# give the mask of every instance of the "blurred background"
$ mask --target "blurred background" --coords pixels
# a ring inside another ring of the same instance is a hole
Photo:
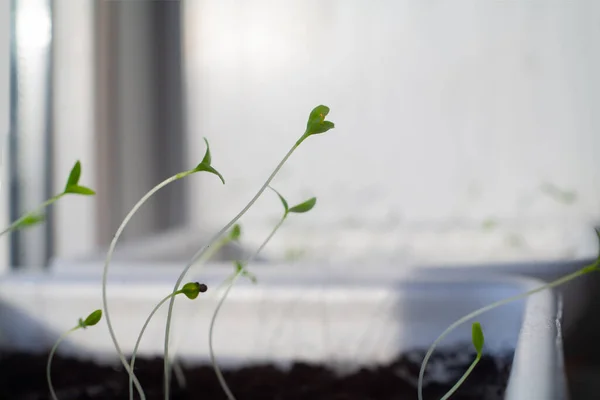
[[[0,222],[6,224],[62,189],[71,166],[80,159],[83,167],[82,182],[98,191],[94,198],[65,198],[53,208],[45,225],[12,234],[9,241],[0,243],[0,264],[20,268],[41,268],[71,262],[101,261],[118,225],[136,201],[161,180],[196,165],[205,153],[204,136],[210,141],[214,166],[226,177],[225,187],[213,176],[199,174],[169,186],[146,205],[126,230],[116,258],[145,263],[150,269],[155,261],[180,266],[210,236],[242,208],[302,133],[309,111],[318,104],[328,104],[337,129],[304,142],[272,184],[293,204],[317,195],[319,204],[309,215],[290,220],[264,252],[265,260],[349,264],[362,268],[382,264],[395,268],[438,266],[491,267],[546,278],[562,275],[597,255],[595,231],[600,219],[600,112],[600,46],[600,3],[593,0],[573,2],[506,1],[465,1],[453,2],[308,0],[304,1],[242,0],[144,1],[80,0],[2,0],[0,7],[0,105],[1,163]],[[589,344],[598,333],[594,293],[600,284],[590,276],[565,299],[584,310],[567,332],[567,361],[578,368],[572,380],[579,389],[600,353],[600,347]],[[268,192],[243,219],[244,243],[251,248],[265,237],[281,214],[279,200]]]

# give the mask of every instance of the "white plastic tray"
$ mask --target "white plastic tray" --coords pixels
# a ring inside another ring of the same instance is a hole
[[[399,352],[427,348],[446,327],[456,319],[477,308],[538,286],[542,283],[531,279],[495,275],[457,272],[439,273],[381,274],[357,273],[347,276],[343,271],[263,267],[253,270],[259,274],[259,285],[240,279],[222,310],[215,332],[215,349],[221,365],[269,361],[284,363],[294,359],[339,364],[357,363],[368,364],[392,360]],[[560,327],[560,307],[552,291],[545,291],[489,312],[476,319],[482,323],[486,339],[485,351],[493,353],[508,349],[516,350],[506,400],[562,400],[566,398]],[[0,319],[1,345],[32,351],[44,351],[64,331],[93,310],[101,307],[100,273],[64,271],[50,275],[36,273],[7,275],[0,282]],[[127,353],[131,350],[145,318],[155,304],[171,290],[177,273],[173,270],[155,270],[142,276],[132,268],[116,268],[110,273],[109,308],[121,346]],[[210,291],[193,302],[181,296],[176,303],[174,346],[185,359],[208,359],[208,324],[217,300]],[[109,359],[115,354],[105,325],[104,321],[98,326],[75,333],[61,351]],[[141,347],[142,354],[162,354],[165,309],[149,327]],[[231,268],[210,268],[202,272],[201,279],[213,290]],[[470,342],[470,324],[465,324],[450,335],[440,346]],[[180,334],[185,325],[187,334]]]

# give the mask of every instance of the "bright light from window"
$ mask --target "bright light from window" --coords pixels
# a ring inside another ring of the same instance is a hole
[[[43,3],[30,2],[18,7],[17,15],[17,37],[19,49],[29,51],[37,51],[45,49],[50,43],[52,35],[52,24],[48,9]]]

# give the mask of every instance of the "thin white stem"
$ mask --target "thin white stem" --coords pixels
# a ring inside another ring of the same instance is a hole
[[[192,171],[188,171],[173,176],[160,183],[153,188],[137,202],[122,222],[114,236],[109,248],[105,262],[102,279],[102,295],[104,314],[108,327],[109,332],[114,345],[123,366],[133,380],[137,390],[140,395],[141,400],[145,400],[145,394],[137,378],[131,369],[118,343],[110,318],[106,290],[107,292],[107,279],[109,266],[118,240],[126,226],[133,216],[148,199],[162,188],[173,182],[186,176],[192,173]]]
[[[160,301],[151,312],[147,318],[139,334],[135,345],[133,351],[130,363],[130,367],[131,371],[134,371],[135,359],[136,359],[140,344],[146,329],[152,319],[161,306],[175,294],[171,293]],[[204,255],[203,259],[198,260],[199,263],[209,259],[224,246],[230,241],[228,237],[220,241],[207,252]],[[129,374],[129,389],[130,399],[133,400],[133,375]],[[185,386],[185,378],[181,370],[179,379],[182,385]],[[174,295],[182,293],[178,292]]]
[[[130,363],[130,367],[131,371],[134,371],[136,357],[141,341],[146,329],[154,315],[165,302],[175,295],[172,292],[160,301],[154,308],[147,318],[139,334],[136,342],[134,347]],[[129,374],[129,394],[130,400],[133,400],[133,374]],[[180,292],[175,294],[179,294]]]
[[[76,330],[80,328],[80,326],[76,326],[62,334],[55,343],[50,352],[48,357],[46,371],[46,376],[50,394],[53,400],[58,400],[52,383],[51,374],[51,366],[54,355],[56,352],[59,345],[64,341],[67,336]]]
[[[247,265],[254,260],[269,242],[286,219],[287,215],[284,215],[268,236],[253,255],[247,259],[245,263],[241,265],[242,268],[234,274],[229,283],[212,316],[209,331],[209,349],[212,365],[221,386],[229,400],[236,400],[232,392],[228,386],[218,365],[215,356],[213,343],[215,322],[220,310],[235,282],[246,269]]]
[[[202,257],[197,260],[190,272],[198,270],[202,267],[204,263],[213,257],[220,249],[226,245],[232,240],[227,236],[220,240],[214,245],[207,250]],[[184,330],[175,341],[176,344],[169,346],[173,348],[170,352],[171,363],[175,366],[176,360],[176,356],[178,348],[178,344],[183,340],[182,336],[190,332],[190,330]],[[193,311],[197,313],[201,310],[198,308]],[[215,292],[219,290],[217,288]],[[195,319],[193,316],[191,319]]]
[[[420,370],[418,381],[418,399],[423,400],[423,382],[425,370],[428,362],[431,356],[439,343],[451,332],[459,326],[484,313],[493,309],[524,298],[541,291],[558,286],[589,272],[589,268],[586,267],[540,287],[508,298],[494,303],[476,310],[454,322],[436,339],[427,352],[423,360]]]
[[[195,253],[178,278],[174,286],[173,292],[177,291],[189,269],[194,265],[195,261],[201,257],[211,245],[221,237],[226,232],[245,214],[261,195],[271,182],[288,159],[299,145],[297,142],[287,153],[256,194],[244,208],[208,242],[208,244],[202,247]],[[169,382],[170,378],[169,355],[169,339],[173,309],[174,305],[175,297],[171,297],[169,304],[165,331],[164,350],[164,399],[169,400]]]
[[[442,400],[446,400],[450,398],[458,389],[464,382],[472,372],[481,359],[481,353],[478,353],[474,361],[463,375],[457,382],[441,399]]]
[[[218,380],[222,388],[226,395],[229,400],[236,400],[232,392],[228,386],[220,369],[217,363],[214,352],[213,345],[213,334],[215,321],[222,306],[230,291],[233,287],[233,285],[242,273],[242,270],[235,272],[232,278],[217,306],[212,316],[209,331],[209,349],[211,360],[212,365]]]

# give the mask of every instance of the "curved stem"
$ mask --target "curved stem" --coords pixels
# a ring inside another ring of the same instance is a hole
[[[272,180],[277,174],[282,167],[298,146],[297,142],[287,153],[274,170],[260,189],[245,207],[204,246],[195,253],[178,278],[174,286],[173,292],[176,292],[188,271],[194,264],[197,259],[201,257],[212,244],[216,241],[236,223],[248,210],[256,201],[268,186]],[[169,359],[169,339],[171,323],[175,297],[171,297],[169,304],[165,331],[164,350],[164,395],[165,400],[169,400],[169,380],[170,376]]]
[[[107,285],[108,269],[118,240],[126,226],[133,216],[146,201],[153,195],[162,188],[175,181],[193,173],[193,171],[187,171],[173,176],[160,183],[153,188],[137,202],[122,222],[114,236],[109,247],[105,262],[102,279],[102,297],[104,313],[110,335],[121,362],[125,369],[133,380],[137,390],[140,394],[141,400],[145,400],[145,395],[141,386],[130,367],[118,343],[110,318],[106,293]]]
[[[442,400],[446,400],[450,398],[458,389],[472,372],[481,359],[481,353],[478,353],[474,361],[463,375],[457,382],[441,399]]]
[[[175,295],[182,293],[180,290],[179,292],[169,294],[158,303],[148,316],[140,332],[133,350],[130,365],[131,371],[134,371],[135,359],[136,359],[140,344],[146,329],[148,325],[160,307],[168,300]],[[209,259],[231,240],[229,238],[225,238],[217,242],[215,246],[211,247],[210,251],[207,251],[202,259],[198,259],[198,263]],[[130,399],[133,400],[133,375],[130,373],[129,386]],[[185,384],[184,378],[180,381],[184,386]]]
[[[517,300],[519,300],[544,290],[558,286],[587,273],[591,271],[591,269],[586,267],[577,271],[538,288],[499,301],[474,311],[451,324],[433,343],[428,350],[421,365],[418,381],[418,399],[423,400],[423,382],[426,366],[437,345],[451,332],[456,328],[466,322],[484,313],[493,309]]]
[[[202,257],[198,259],[194,265],[196,267],[200,267],[205,262],[212,258],[220,249],[232,241],[229,237],[225,237],[218,241],[206,251]],[[175,361],[178,344],[181,340],[181,336],[176,339],[176,344],[169,347],[175,347],[170,352],[171,363],[173,364],[177,361]],[[184,333],[190,332],[188,330],[184,330]],[[190,271],[195,270],[194,267]],[[219,288],[214,291],[217,292]]]
[[[234,396],[227,384],[221,371],[217,363],[216,358],[214,353],[213,342],[213,336],[215,321],[222,306],[230,291],[233,287],[234,282],[238,279],[242,272],[242,270],[235,272],[232,278],[217,306],[212,316],[209,331],[209,349],[211,361],[214,370],[218,380],[222,388],[226,395],[229,400],[235,400]]]
[[[229,283],[212,316],[209,331],[209,349],[212,365],[221,386],[229,400],[236,400],[232,392],[228,386],[220,369],[217,363],[214,351],[213,341],[213,337],[215,322],[219,312],[235,282],[245,270],[247,265],[255,259],[264,248],[284,222],[288,214],[285,214],[253,255],[243,264],[241,269],[234,274]]]
[[[154,308],[147,318],[139,334],[136,342],[134,347],[130,363],[130,367],[131,371],[134,371],[135,360],[142,338],[149,323],[154,315],[165,302],[176,295],[182,293],[180,292],[174,293],[176,294],[171,293],[160,301]],[[133,400],[133,374],[129,374],[129,392],[130,400]]]
[[[67,336],[81,327],[77,326],[62,334],[59,338],[55,343],[50,352],[48,357],[46,369],[46,376],[49,390],[51,396],[53,400],[58,400],[52,383],[51,374],[51,366],[54,355],[56,352],[58,347]]]

